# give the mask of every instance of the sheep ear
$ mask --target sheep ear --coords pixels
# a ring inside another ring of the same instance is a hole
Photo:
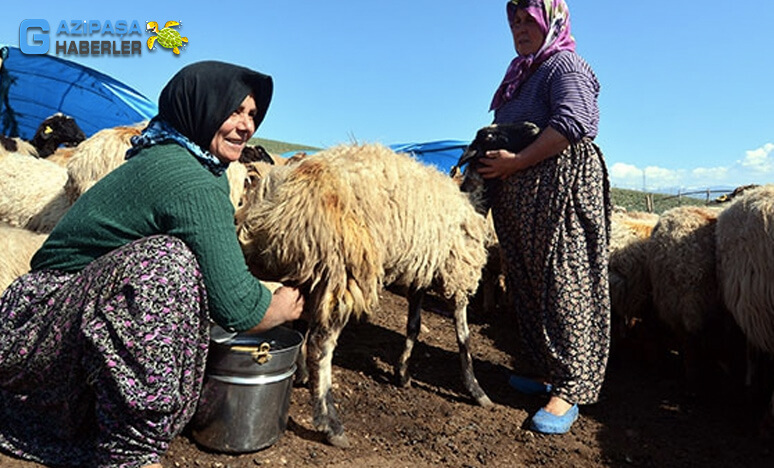
[[[479,155],[479,151],[476,149],[467,148],[463,153],[457,163],[456,166],[460,168],[472,160],[476,159]]]

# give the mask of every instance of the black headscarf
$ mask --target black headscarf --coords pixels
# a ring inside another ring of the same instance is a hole
[[[202,61],[184,67],[169,81],[162,91],[159,98],[159,117],[169,123],[178,131],[202,148],[207,151],[214,136],[222,124],[250,93],[254,96],[257,110],[254,119],[256,130],[264,118],[270,103],[273,91],[273,82],[271,77],[244,67],[217,61]]]

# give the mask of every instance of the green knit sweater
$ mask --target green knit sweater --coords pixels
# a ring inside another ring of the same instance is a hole
[[[263,317],[271,299],[271,293],[248,270],[237,239],[227,177],[218,177],[205,168],[187,150],[175,144],[164,144],[145,149],[110,173],[81,196],[56,226],[30,263],[33,270],[51,269],[72,272],[79,271],[95,259],[134,240],[158,234],[167,234],[180,239],[191,249],[199,262],[208,296],[211,319],[225,328],[243,331],[257,325]]]

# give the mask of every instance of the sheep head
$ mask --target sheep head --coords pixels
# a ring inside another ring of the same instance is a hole
[[[75,146],[87,138],[85,134],[72,117],[67,116],[61,113],[56,113],[41,123],[31,141],[32,145],[37,149],[39,157],[44,158],[52,154],[61,145],[68,146]]]
[[[259,145],[251,146],[250,145],[244,147],[240,156],[239,161],[244,164],[255,162],[265,162],[271,164],[275,164],[274,160],[264,147]]]
[[[746,191],[760,186],[756,184],[747,184],[749,185],[740,186],[734,189],[731,193],[722,195],[716,198],[712,203],[717,204],[729,202],[742,195]]]
[[[531,122],[518,122],[505,124],[494,124],[479,129],[475,138],[466,149],[451,173],[458,172],[461,167],[466,166],[463,173],[463,177],[460,187],[461,191],[471,193],[471,198],[479,212],[485,213],[489,209],[490,202],[498,188],[500,181],[492,180],[485,180],[476,170],[481,166],[480,159],[485,156],[487,151],[502,149],[516,153],[524,149],[535,140],[541,129]]]

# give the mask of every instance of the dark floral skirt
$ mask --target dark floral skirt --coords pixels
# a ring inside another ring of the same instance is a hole
[[[536,373],[552,382],[555,394],[572,403],[588,404],[597,401],[604,377],[608,357],[610,336],[610,305],[608,281],[608,258],[610,201],[608,177],[601,152],[591,141],[585,140],[559,154],[512,176],[502,183],[492,207],[496,231],[504,255],[508,291],[512,296],[525,357],[529,359]]]
[[[0,300],[0,447],[17,456],[53,466],[107,466],[136,467],[158,462],[173,438],[181,432],[195,410],[203,379],[209,335],[207,299],[197,261],[186,245],[174,237],[154,236],[131,243],[96,260],[78,273],[39,271],[22,276],[9,286]]]

